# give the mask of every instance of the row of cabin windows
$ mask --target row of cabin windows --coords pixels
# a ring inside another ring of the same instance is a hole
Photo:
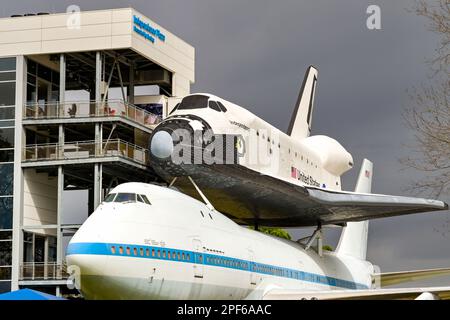
[[[268,137],[267,140],[270,144],[271,141],[273,146],[275,143],[275,141],[270,139],[270,137]],[[306,159],[308,165],[310,163],[312,167],[313,165],[314,167],[314,163],[312,161],[310,162],[309,159]],[[296,159],[298,157],[298,153],[296,152],[295,151],[295,155]],[[291,149],[289,147],[288,151],[289,155],[291,153]],[[262,139],[265,139],[265,135],[263,133],[262,135]],[[270,154],[272,154],[272,148],[270,148],[269,151]],[[281,146],[279,142],[278,144],[278,148],[281,148]],[[259,131],[257,131],[257,136],[259,136]],[[303,156],[302,154],[301,159],[303,162]],[[317,165],[315,165],[316,169],[317,167]]]
[[[211,257],[207,256],[206,261],[208,264],[222,266],[235,268],[246,269],[248,268],[248,264],[247,262],[239,261],[222,257]]]
[[[316,282],[322,283],[326,283],[333,282],[328,278],[323,276],[311,274],[307,274],[297,271],[287,270],[283,270],[279,268],[268,266],[258,265],[253,266],[253,271],[260,272],[273,275],[278,276],[286,277],[295,279]]]
[[[117,252],[121,255],[125,254],[128,255],[145,257],[161,258],[182,261],[190,261],[190,254],[182,252],[174,251],[163,249],[148,249],[132,247],[127,247],[119,246],[117,251],[116,246],[111,246],[111,253],[116,254]],[[301,277],[301,272],[289,270],[283,271],[282,269],[270,266],[260,265],[255,264],[252,271],[265,273],[277,276],[283,276],[293,278],[325,283],[328,282],[327,278],[319,275],[307,274]],[[205,261],[209,264],[243,269],[248,269],[248,262],[234,260],[222,257],[211,257],[207,256]],[[203,263],[203,255],[198,255],[199,263]]]
[[[148,249],[132,247],[127,247],[119,246],[117,251],[115,246],[111,246],[111,253],[114,254],[126,255],[146,257],[161,258],[165,258],[173,260],[184,261],[190,261],[190,254],[182,252],[163,249]]]
[[[253,267],[253,271],[265,273],[278,276],[283,276],[284,274],[283,270],[282,269],[270,266],[258,265],[254,265]]]
[[[111,193],[105,198],[104,202],[139,202],[147,204],[151,204],[147,197],[145,195],[132,193]]]

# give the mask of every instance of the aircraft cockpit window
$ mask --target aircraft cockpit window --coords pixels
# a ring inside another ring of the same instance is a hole
[[[136,194],[132,193],[118,193],[115,199],[114,198],[114,202],[119,202],[123,203],[124,202],[136,202]]]
[[[182,99],[181,103],[180,104],[177,109],[179,110],[188,109],[194,109],[207,108],[208,106],[208,101],[209,97],[208,96],[200,95],[191,95],[193,96],[188,96]]]
[[[209,107],[214,110],[220,112],[221,112],[221,109],[217,103],[217,102],[210,100],[209,103]]]
[[[151,204],[151,203],[145,195],[141,195],[142,198],[146,204]]]
[[[145,203],[144,200],[143,200],[141,195],[137,194],[137,201],[144,203]]]
[[[223,112],[227,112],[227,108],[219,101],[217,102],[222,111]]]
[[[146,196],[141,194],[137,194],[137,201],[140,202],[147,204],[151,205],[149,204],[151,204],[147,197]]]
[[[108,194],[106,198],[105,197],[104,202],[112,202],[117,194],[115,193],[112,193]]]

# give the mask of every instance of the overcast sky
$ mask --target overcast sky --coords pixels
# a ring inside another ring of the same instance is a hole
[[[195,47],[196,51],[196,81],[192,88],[193,92],[210,92],[247,108],[262,118],[283,130],[287,129],[305,70],[311,63],[319,69],[312,129],[312,134],[325,134],[338,140],[354,156],[355,168],[343,177],[344,189],[353,189],[361,161],[365,156],[374,162],[373,192],[402,195],[408,195],[406,188],[412,179],[420,179],[421,174],[409,170],[403,171],[398,159],[410,151],[402,145],[411,140],[411,133],[405,126],[401,116],[402,110],[409,102],[406,90],[429,81],[430,72],[424,60],[433,56],[438,39],[426,29],[426,20],[407,11],[414,5],[414,1],[314,0],[307,1],[293,0],[268,1],[264,0],[201,0],[83,1],[16,0],[3,2],[0,11],[1,16],[30,12],[64,12],[69,4],[77,4],[84,10],[126,7],[133,7]],[[450,266],[450,233],[446,235],[449,213],[434,213],[376,220],[370,223],[368,259],[385,271]],[[366,9],[371,3],[381,7],[381,30],[367,30],[366,25]],[[338,231],[327,231],[327,242],[335,247]],[[436,280],[422,283],[450,285],[450,278],[445,278],[445,283]],[[299,237],[301,232],[290,230],[294,236]]]

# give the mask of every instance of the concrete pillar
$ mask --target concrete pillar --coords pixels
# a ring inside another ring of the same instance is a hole
[[[60,54],[60,63],[59,67],[60,71],[59,90],[59,106],[58,113],[59,117],[64,117],[65,92],[66,78],[66,61],[65,56],[64,54]],[[59,127],[58,143],[59,149],[58,156],[61,160],[63,157],[64,135],[64,129],[63,124],[60,124]]]
[[[99,205],[103,200],[104,198],[102,185],[103,175],[103,164],[101,163],[99,163]]]
[[[190,93],[190,83],[188,79],[184,77],[177,73],[172,74],[172,96],[181,98]]]
[[[94,185],[93,206],[93,211],[97,208],[101,201],[102,179],[102,168],[101,164],[97,163],[94,166]]]
[[[58,112],[59,112],[59,116],[62,117],[64,116],[64,107],[65,99],[66,79],[66,61],[65,56],[64,54],[60,54],[60,63],[59,67],[60,71],[59,88],[59,107],[60,105]]]
[[[23,170],[21,166],[22,158],[22,152],[25,142],[24,130],[22,124],[23,110],[26,100],[26,93],[27,73],[26,58],[22,55],[16,57],[16,83],[15,106],[15,131],[14,142],[15,146],[14,153],[14,181],[13,192],[14,196],[13,200],[12,245],[12,261],[11,288],[13,291],[19,289],[19,282],[21,267],[23,260],[23,233],[22,229],[23,221],[23,198],[24,194],[23,189],[24,179]]]
[[[97,50],[96,55],[95,92],[95,100],[96,104],[97,112],[103,112],[103,106],[101,105],[102,97],[102,65],[101,52]],[[93,202],[93,210],[95,210],[101,201],[102,179],[102,166],[98,163],[94,163],[94,179]],[[96,156],[100,156],[102,152],[102,133],[103,129],[101,123],[95,123],[95,130]]]
[[[61,224],[62,216],[62,203],[64,187],[64,173],[62,165],[58,166],[57,189],[57,222],[56,220],[57,228],[57,255],[56,259],[57,265],[61,265],[63,261],[62,238]]]
[[[100,155],[100,147],[101,143],[100,136],[100,123],[98,122],[95,123],[94,131],[94,135],[95,151],[95,155],[96,157]]]
[[[96,55],[96,60],[95,81],[95,99],[97,112],[96,114],[103,111],[104,110],[100,109],[100,104],[102,100],[102,87],[101,89],[102,81],[102,67],[101,52],[97,50]]]
[[[135,95],[134,86],[134,63],[132,63],[130,64],[129,75],[129,86],[128,99],[129,103],[134,104],[134,93]]]
[[[102,163],[98,163],[99,186],[98,187],[98,206],[103,200],[102,183],[103,175],[102,176],[103,169],[103,165]],[[99,153],[101,157],[103,154],[103,123],[100,123],[99,126]]]
[[[63,124],[59,124],[58,131],[58,157],[59,159],[63,159],[64,154],[63,150],[64,152],[65,137],[64,126]]]
[[[99,142],[99,155],[103,155],[103,123],[99,123],[99,130],[98,134]]]

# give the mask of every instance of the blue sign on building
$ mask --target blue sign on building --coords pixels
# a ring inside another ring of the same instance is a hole
[[[134,22],[133,30],[140,35],[149,41],[153,43],[155,43],[155,38],[157,38],[161,41],[165,42],[165,36],[159,29],[153,28],[150,24],[145,22],[135,15],[133,17],[133,24]]]

